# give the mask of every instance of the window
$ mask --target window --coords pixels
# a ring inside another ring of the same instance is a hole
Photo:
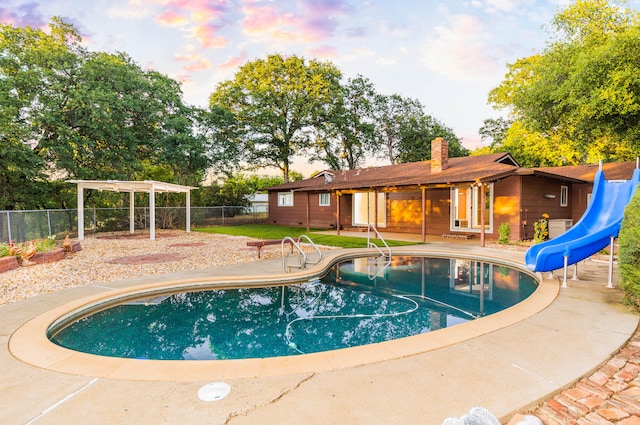
[[[354,226],[366,226],[374,223],[377,215],[377,222],[376,227],[386,227],[386,193],[378,193],[376,198],[375,192],[358,192],[353,194],[353,215],[352,222]]]
[[[294,205],[294,201],[293,192],[279,192],[278,195],[278,206],[281,207],[292,206]]]
[[[330,193],[320,193],[319,196],[319,206],[330,206]]]
[[[567,207],[568,205],[568,186],[561,186],[560,197],[560,206],[563,207]]]
[[[451,203],[452,207],[451,222],[451,230],[456,231],[479,232],[483,218],[482,219],[483,203],[484,205],[484,216],[485,230],[492,233],[493,201],[493,184],[490,184],[485,190],[485,199],[483,200],[481,194],[481,189],[476,186],[459,187],[451,190]]]

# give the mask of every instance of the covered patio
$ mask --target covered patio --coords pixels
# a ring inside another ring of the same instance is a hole
[[[132,235],[135,231],[134,211],[135,209],[135,192],[143,192],[149,194],[150,232],[150,240],[155,240],[155,193],[185,193],[186,197],[186,232],[190,232],[190,189],[197,189],[194,187],[156,181],[151,180],[139,181],[99,180],[70,180],[67,182],[77,184],[78,233],[78,240],[84,240],[84,189],[90,189],[102,191],[129,192],[129,212],[130,232]]]

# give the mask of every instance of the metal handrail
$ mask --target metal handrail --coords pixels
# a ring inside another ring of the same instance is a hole
[[[385,272],[391,263],[391,259],[384,256],[379,257],[371,258],[367,259],[367,273],[369,280],[374,280],[378,277],[386,278]],[[379,267],[378,260],[381,258],[385,259],[385,264],[380,269]],[[372,273],[371,266],[371,262],[375,267]]]
[[[299,244],[292,238],[287,236],[288,237],[283,238],[281,243],[282,257],[283,271],[289,273],[291,267],[305,268],[307,261],[307,257],[305,253],[301,248]],[[285,243],[290,243],[292,247],[296,249],[298,253],[298,257],[299,261],[297,265],[287,265],[286,257],[284,249]]]
[[[386,242],[375,226],[369,224],[367,234],[367,246],[370,248],[374,248],[379,251],[381,256],[387,257],[390,259],[392,254],[391,249]],[[380,239],[386,248],[388,254],[385,254],[375,243],[371,242],[371,237],[370,235],[372,228],[378,239]]]
[[[322,253],[315,243],[306,235],[302,234],[304,235],[299,236],[297,242],[300,247],[301,241],[302,239],[306,240],[306,243],[310,244],[319,257],[316,261],[312,261],[307,258],[305,264],[318,264],[322,259]]]

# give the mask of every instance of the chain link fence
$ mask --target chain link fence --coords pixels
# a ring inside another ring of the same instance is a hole
[[[63,238],[68,234],[72,236],[77,236],[78,224],[77,210],[63,209],[52,209],[50,210],[34,210],[0,211],[0,243],[7,243],[11,241],[18,243],[50,237]],[[236,206],[214,206],[210,207],[190,207],[191,228],[222,225],[259,224],[267,222],[268,211],[265,206],[246,207]],[[129,231],[129,208],[84,208],[84,228],[85,234],[104,232],[123,231]],[[155,212],[156,229],[186,229],[186,207],[156,207]],[[149,207],[135,207],[134,212],[135,230],[149,229]]]

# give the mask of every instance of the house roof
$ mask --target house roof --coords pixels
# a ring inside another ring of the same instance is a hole
[[[379,189],[397,189],[401,187],[409,188],[450,185],[478,182],[490,182],[518,174],[535,174],[571,182],[584,182],[572,175],[550,174],[542,169],[522,169],[508,153],[496,153],[485,155],[449,158],[447,168],[439,172],[432,171],[431,161],[425,161],[339,171],[326,170],[312,178],[283,184],[267,188],[272,191],[277,190],[315,191]]]
[[[585,165],[571,166],[536,168],[534,170],[580,180],[586,182],[593,183],[595,174],[599,167],[599,164],[589,164]],[[614,163],[605,163],[602,165],[604,174],[607,180],[627,180],[632,178],[633,171],[636,167],[636,162],[618,162]]]

